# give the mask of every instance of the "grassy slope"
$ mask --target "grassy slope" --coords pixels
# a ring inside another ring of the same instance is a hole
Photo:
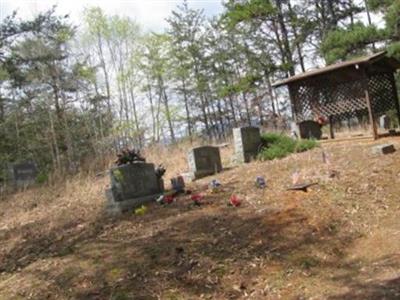
[[[322,164],[321,149],[293,155],[280,160],[253,163],[226,171],[216,176],[223,184],[225,190],[212,195],[204,188],[210,177],[191,185],[192,190],[203,192],[210,203],[199,208],[189,208],[189,199],[182,197],[169,207],[150,206],[147,214],[143,216],[127,214],[118,219],[110,219],[103,216],[104,190],[108,183],[108,178],[77,178],[55,188],[40,188],[17,194],[0,203],[0,299],[150,299],[193,299],[200,298],[221,299],[238,298],[261,299],[297,299],[301,298],[328,299],[362,299],[375,298],[398,299],[400,295],[400,221],[398,217],[400,212],[400,151],[383,158],[370,155],[370,144],[365,142],[329,144],[321,146],[328,154],[330,165]],[[171,176],[185,168],[184,160],[175,163],[173,158],[181,156],[185,149],[175,149],[149,152],[148,157],[157,162],[167,160]],[[321,183],[308,193],[285,191],[295,170],[299,170],[304,180]],[[240,208],[227,207],[226,202],[232,193],[238,194],[243,202]],[[268,188],[261,191],[254,188],[254,178],[258,175],[266,176]],[[332,170],[339,171],[339,176],[328,178]],[[400,147],[400,139],[391,139]],[[225,157],[229,157],[230,149],[225,149]]]

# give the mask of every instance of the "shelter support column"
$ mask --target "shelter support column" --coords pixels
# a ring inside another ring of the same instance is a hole
[[[335,138],[333,124],[333,117],[331,114],[329,117],[330,136],[330,138],[333,139]]]
[[[373,109],[369,91],[368,78],[368,76],[366,72],[365,71],[364,80],[363,78],[364,86],[363,84],[364,88],[365,98],[368,110],[369,116],[370,125],[372,130],[373,137],[375,140],[378,139],[377,125],[376,124]]]
[[[297,119],[297,115],[295,109],[295,103],[296,99],[295,95],[296,91],[295,92],[293,86],[289,84],[288,87],[289,95],[291,106],[292,117],[293,121],[297,124],[298,120]]]
[[[394,100],[397,113],[397,115],[399,122],[399,127],[400,125],[400,107],[398,94],[397,90],[397,86],[395,80],[394,74],[392,72],[390,75],[391,86],[392,84],[393,100]]]

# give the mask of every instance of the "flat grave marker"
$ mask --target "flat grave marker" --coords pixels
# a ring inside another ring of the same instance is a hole
[[[386,155],[387,154],[394,153],[396,150],[393,144],[380,144],[382,145],[377,145],[372,147],[372,153],[376,155],[380,155],[382,154]]]

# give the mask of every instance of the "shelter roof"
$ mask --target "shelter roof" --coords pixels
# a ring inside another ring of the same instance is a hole
[[[314,69],[294,76],[288,78],[274,83],[272,86],[274,87],[278,87],[289,84],[294,82],[308,79],[308,78],[320,76],[354,66],[358,68],[357,66],[367,65],[371,65],[379,63],[383,63],[385,67],[389,70],[394,71],[400,68],[400,62],[395,59],[386,56],[386,51],[382,51],[371,55],[362,57],[347,61],[334,64],[321,68]]]

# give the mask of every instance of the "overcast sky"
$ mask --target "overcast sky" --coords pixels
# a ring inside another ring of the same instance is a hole
[[[161,31],[166,25],[165,18],[169,16],[171,11],[179,4],[182,3],[182,0],[77,0],[13,0],[0,0],[0,20],[7,16],[15,10],[18,10],[18,15],[22,18],[30,18],[40,12],[48,9],[57,4],[57,12],[61,14],[70,14],[72,21],[76,24],[80,23],[82,12],[85,7],[95,6],[99,6],[108,14],[115,14],[128,16],[140,23],[145,30]],[[193,8],[203,9],[208,16],[219,14],[222,10],[221,0],[188,0],[189,6]]]

